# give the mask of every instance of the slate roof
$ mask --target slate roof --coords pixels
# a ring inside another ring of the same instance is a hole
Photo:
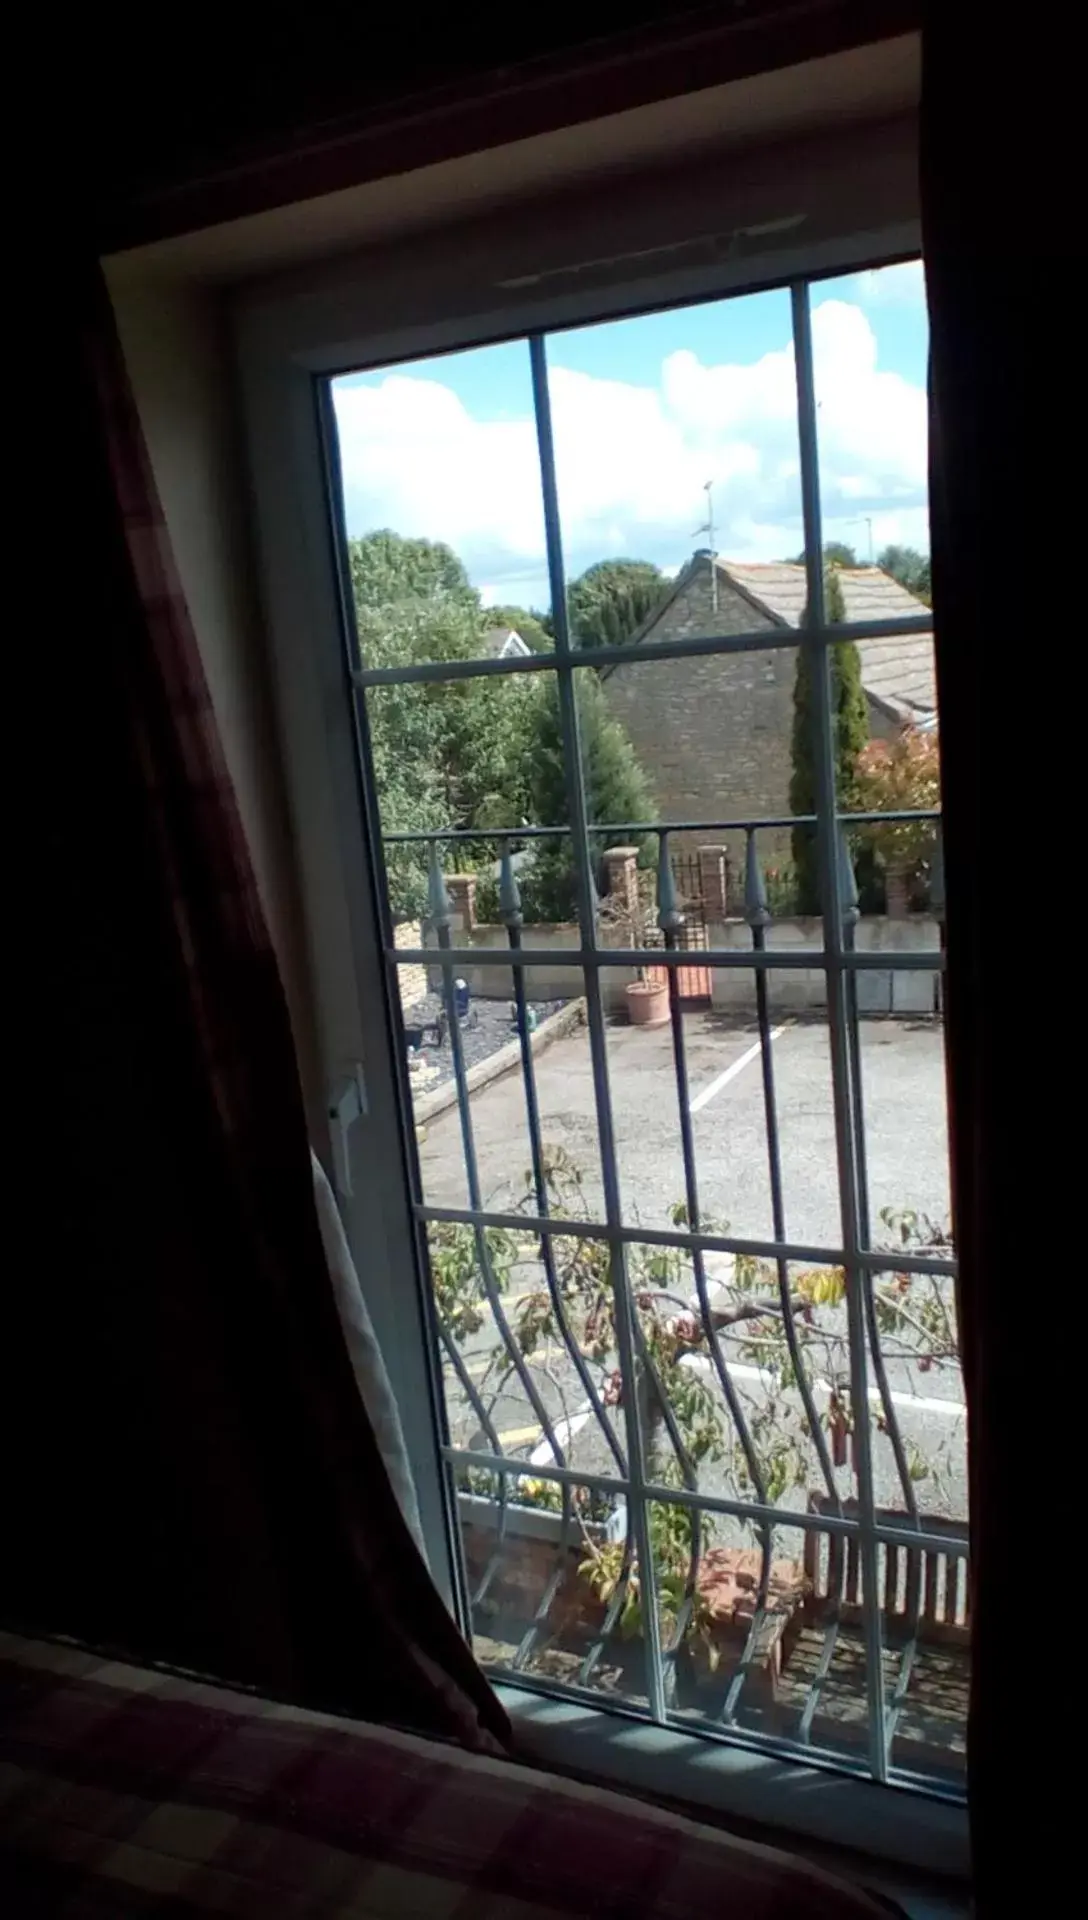
[[[919,723],[932,717],[937,707],[932,633],[857,641],[865,692],[897,720]],[[879,567],[837,569],[848,623],[931,615],[929,608]],[[806,599],[805,574],[802,566],[785,563],[750,564],[717,560],[718,567],[780,623],[799,627]]]
[[[937,703],[932,628],[917,634],[858,640],[863,685],[869,698],[895,720],[923,726],[935,725]],[[755,563],[732,562],[719,557],[715,562],[722,576],[739,588],[754,605],[776,624],[799,628],[807,596],[804,567],[787,562]],[[837,569],[848,622],[931,616],[931,610],[883,570],[875,567]],[[668,596],[631,638],[634,642],[650,638],[665,611],[681,597],[694,572],[709,561],[705,551],[695,555],[678,576]]]

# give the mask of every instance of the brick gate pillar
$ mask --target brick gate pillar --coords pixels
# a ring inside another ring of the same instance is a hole
[[[729,906],[730,880],[730,865],[727,851],[724,846],[705,846],[698,849],[700,888],[706,921],[722,921],[727,917]]]
[[[623,911],[634,914],[638,908],[637,849],[630,847],[614,847],[605,850],[602,859],[607,885],[607,893]]]
[[[453,930],[465,932],[474,929],[477,924],[475,902],[477,879],[476,874],[452,874],[445,879],[453,910]]]

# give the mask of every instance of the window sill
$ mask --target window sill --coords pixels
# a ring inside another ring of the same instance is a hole
[[[966,1808],[907,1789],[893,1788],[742,1747],[704,1740],[680,1730],[657,1727],[617,1714],[550,1698],[527,1688],[502,1683],[496,1690],[512,1721],[524,1757],[595,1782],[684,1805],[695,1814],[717,1815],[764,1829],[761,1837],[788,1843],[806,1840],[851,1856],[851,1864],[839,1858],[840,1869],[857,1873],[872,1859],[879,1861],[880,1886],[914,1914],[956,1914],[955,1886],[967,1886],[970,1872]],[[921,1904],[914,1908],[911,1872],[953,1883],[953,1897],[918,1892]],[[908,1869],[906,1884],[895,1869]]]

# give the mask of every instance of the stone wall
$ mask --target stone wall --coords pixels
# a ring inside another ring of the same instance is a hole
[[[938,973],[884,968],[858,973],[859,1010],[866,1015],[928,1015],[938,1010]],[[582,968],[562,957],[580,944],[577,926],[547,924],[523,928],[523,946],[555,955],[554,962],[526,971],[527,998],[532,1001],[574,998],[585,992]],[[921,914],[901,919],[862,915],[856,930],[856,946],[862,952],[938,950],[938,922]],[[770,975],[769,1001],[773,1012],[815,1014],[826,1008],[826,977],[820,966],[773,970]],[[713,1008],[747,1018],[754,1009],[753,972],[742,967],[714,969],[711,974]],[[821,918],[776,919],[768,929],[768,948],[819,950],[822,934]],[[476,998],[510,1000],[513,989],[510,968],[472,965],[458,969]],[[712,949],[750,952],[752,935],[744,919],[707,922],[708,943]],[[507,946],[506,928],[499,925],[478,925],[455,933],[457,945],[502,952]],[[601,972],[602,993],[607,1011],[615,1013],[624,1007],[624,988],[635,976],[632,970],[617,968]],[[627,946],[627,936],[613,928],[602,927],[599,936],[601,946]],[[430,985],[437,991],[442,983],[437,969],[429,969]],[[426,934],[425,945],[436,945],[433,935]]]
[[[939,972],[878,968],[858,972],[858,1007],[863,1015],[925,1016],[939,1010]],[[904,919],[863,915],[856,926],[856,946],[859,952],[937,951],[940,944],[939,923],[925,915],[912,915]],[[826,976],[820,966],[774,970],[769,975],[768,999],[772,1013],[817,1013],[827,1008]],[[711,971],[712,1005],[722,1011],[749,1015],[754,1005],[753,976],[747,968],[718,968]],[[801,917],[774,921],[767,930],[768,949],[819,950],[822,938],[822,919]],[[742,952],[751,950],[751,932],[744,921],[733,919],[707,928],[711,947]]]
[[[398,981],[402,1011],[406,1011],[425,996],[428,990],[426,969],[421,965],[407,965],[398,968]],[[394,945],[401,949],[418,949],[422,943],[421,925],[418,921],[399,923],[394,930]]]
[[[780,815],[787,812],[795,654],[791,647],[758,652],[625,664],[604,673],[603,686],[610,709],[625,726],[652,790],[660,818],[704,820],[736,816]],[[726,581],[720,579],[717,612],[713,611],[710,562],[703,562],[653,626],[654,641],[708,634],[727,635],[764,628],[774,632],[775,624]],[[760,835],[760,851],[766,860],[788,852],[788,835]],[[741,836],[722,836],[734,865],[744,859]],[[676,835],[674,850],[693,851],[705,835]]]

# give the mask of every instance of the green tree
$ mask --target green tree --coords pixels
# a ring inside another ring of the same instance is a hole
[[[534,705],[532,691],[521,676],[501,677],[373,687],[367,693],[367,714],[383,832],[387,833],[521,823],[527,805],[526,774],[531,758],[529,732]],[[372,667],[477,658],[481,632],[493,616],[483,613],[460,559],[445,545],[381,530],[348,543],[361,659]],[[418,845],[386,844],[386,861],[393,912],[398,917],[419,913],[426,893],[426,849]],[[460,859],[475,865],[483,849],[461,844]]]
[[[576,694],[582,769],[588,823],[603,826],[651,818],[654,810],[649,786],[624,727],[608,710],[606,697],[595,674],[579,674]],[[557,682],[549,674],[544,685],[536,691],[532,727],[532,752],[528,775],[529,815],[536,825],[568,825],[570,820]],[[525,879],[526,907],[531,901],[533,918],[567,919],[575,913],[575,889],[570,841],[564,838],[541,842]],[[604,842],[597,837],[595,852]]]
[[[927,605],[931,605],[931,568],[929,556],[912,547],[892,544],[885,547],[878,556],[877,565]]]
[[[859,565],[855,549],[846,543],[835,541],[829,541],[824,543],[823,554],[825,567],[842,567],[852,569]],[[794,557],[791,564],[804,566],[806,559],[805,550]]]
[[[630,636],[665,598],[671,585],[655,564],[641,560],[618,558],[597,562],[568,585],[568,616],[573,646],[584,649],[620,644]]]
[[[869,738],[868,709],[862,685],[860,656],[855,642],[843,640],[830,647],[831,701],[837,798],[844,809],[853,805],[857,762]],[[801,646],[796,659],[791,750],[792,769],[789,791],[790,808],[794,814],[810,814],[816,811],[812,669],[809,653]],[[815,829],[809,826],[794,827],[792,842],[799,911],[810,915],[820,910]],[[835,565],[829,564],[825,570],[825,609],[829,624],[841,624],[845,619],[845,607]],[[807,608],[801,623],[807,625]]]
[[[471,585],[461,560],[446,543],[403,536],[389,529],[378,529],[348,541],[348,555],[354,599],[358,610],[377,609],[414,601],[454,603],[473,610],[479,609],[479,595]]]
[[[493,607],[485,610],[488,626],[506,626],[514,629],[533,652],[552,651],[554,640],[547,622],[549,616],[545,613],[511,604]]]

